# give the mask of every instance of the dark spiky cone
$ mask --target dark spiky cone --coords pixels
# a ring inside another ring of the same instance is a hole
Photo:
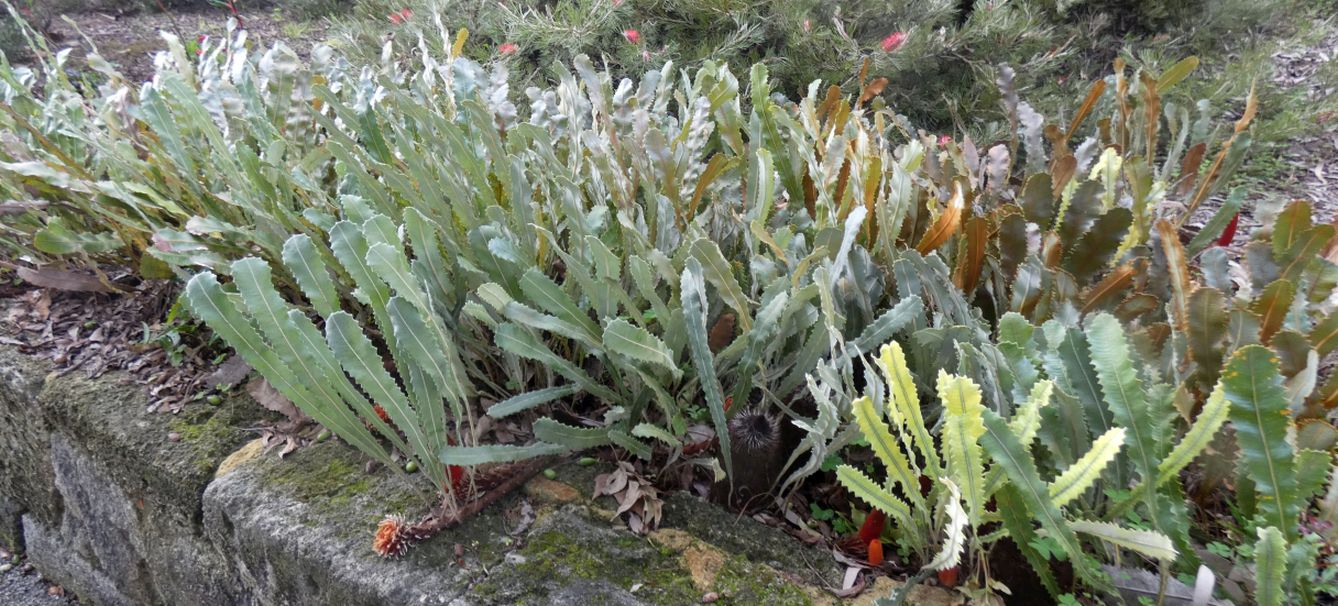
[[[781,468],[781,430],[778,418],[751,407],[735,415],[728,424],[732,462],[734,474],[733,489],[730,502],[735,508],[746,509],[762,506]],[[726,484],[721,492],[728,493],[730,488]]]

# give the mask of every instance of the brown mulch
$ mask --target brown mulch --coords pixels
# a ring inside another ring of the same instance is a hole
[[[62,19],[53,20],[50,34],[56,48],[74,47],[73,58],[80,64],[88,50],[88,38],[108,61],[118,66],[132,82],[146,81],[153,76],[153,55],[166,46],[159,32],[174,32],[184,43],[193,41],[203,35],[217,40],[225,35],[229,12],[221,7],[201,7],[161,12],[140,12],[128,14],[116,14],[108,12],[86,12],[67,15],[74,25]],[[242,23],[252,42],[267,46],[280,40],[304,57],[308,56],[312,46],[323,39],[329,29],[325,21],[302,21],[287,17],[280,11],[244,7],[240,12]]]
[[[126,294],[62,291],[10,285],[0,292],[0,343],[17,347],[20,352],[45,358],[54,362],[59,373],[80,372],[91,379],[116,371],[125,371],[131,381],[146,387],[150,398],[149,411],[175,412],[209,387],[209,376],[216,370],[221,346],[207,339],[203,342],[187,328],[169,327],[164,320],[177,297],[178,286],[168,281],[145,281],[136,283],[124,271],[112,281],[127,288]],[[161,337],[170,330],[179,336],[178,343],[165,348]]]
[[[1313,200],[1316,222],[1328,222],[1338,213],[1338,111],[1315,115],[1315,124],[1311,132],[1296,139],[1281,155],[1298,169],[1293,181],[1285,187],[1294,198]],[[1317,104],[1338,94],[1338,84],[1320,77],[1321,68],[1338,57],[1338,29],[1314,47],[1283,51],[1274,55],[1275,70],[1274,82],[1284,87],[1303,90],[1307,102]]]

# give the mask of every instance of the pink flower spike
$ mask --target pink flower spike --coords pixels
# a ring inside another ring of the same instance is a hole
[[[622,32],[623,36],[627,39],[627,41],[633,44],[639,44],[640,40],[640,35],[638,30],[634,29],[627,29]]]
[[[937,140],[938,144],[941,146],[945,146],[951,143],[952,139],[949,135],[940,135]]]
[[[890,34],[881,41],[881,47],[884,52],[893,52],[903,46],[908,36],[905,32],[898,31]]]
[[[515,44],[510,42],[506,42],[499,46],[499,53],[503,55],[509,55],[514,54],[519,51],[519,47]]]

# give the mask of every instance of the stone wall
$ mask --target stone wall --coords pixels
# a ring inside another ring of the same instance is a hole
[[[384,470],[367,474],[363,457],[335,440],[305,448],[282,459],[264,451],[249,429],[261,418],[260,407],[241,397],[174,416],[146,413],[142,391],[113,375],[92,382],[75,375],[54,375],[50,365],[0,347],[0,494],[0,544],[25,552],[42,574],[96,605],[504,604],[688,604],[712,594],[725,604],[819,604],[836,602],[824,589],[840,582],[843,571],[825,550],[803,544],[781,532],[680,494],[668,497],[664,527],[645,538],[634,535],[612,515],[611,502],[587,499],[597,469],[570,464],[557,467],[557,481],[540,477],[467,522],[412,549],[403,560],[382,560],[369,550],[375,524],[387,513],[421,514],[432,502],[410,478]],[[947,594],[926,589],[911,599],[916,603],[949,603]],[[860,602],[887,595],[893,582],[882,579]]]

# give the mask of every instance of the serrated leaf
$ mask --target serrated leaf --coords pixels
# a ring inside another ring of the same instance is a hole
[[[284,244],[282,256],[285,265],[303,290],[304,294],[318,313],[322,316],[327,316],[339,310],[339,300],[334,283],[312,239],[303,233],[290,237]]]
[[[1061,593],[1058,583],[1055,578],[1050,560],[1039,552],[1032,544],[1039,537],[1033,525],[1034,521],[1021,497],[1015,487],[1005,484],[1000,487],[999,491],[995,494],[997,510],[1004,526],[1013,542],[1052,597]]]
[[[1161,220],[1156,223],[1161,248],[1166,260],[1172,291],[1171,304],[1173,323],[1178,330],[1185,332],[1189,320],[1189,298],[1192,287],[1189,277],[1188,265],[1184,249],[1179,239],[1178,231],[1169,221]]]
[[[268,344],[228,298],[212,273],[205,272],[192,277],[186,288],[186,295],[192,311],[239,353],[245,361],[269,380],[270,384],[307,414],[370,456],[387,463],[391,461],[389,455],[356,420],[351,422],[337,410],[330,408],[329,402],[315,398],[291,373]]]
[[[1103,469],[1117,456],[1125,440],[1125,430],[1121,426],[1111,429],[1093,441],[1092,448],[1053,481],[1049,486],[1049,492],[1056,507],[1062,507],[1082,494],[1099,480]]]
[[[1188,350],[1190,358],[1196,363],[1195,380],[1194,385],[1196,389],[1205,389],[1216,383],[1225,354],[1223,342],[1229,331],[1229,317],[1226,310],[1226,299],[1222,292],[1216,289],[1201,286],[1189,297]]]
[[[1093,536],[1117,546],[1137,552],[1148,557],[1168,562],[1174,561],[1178,555],[1170,538],[1163,534],[1151,531],[1129,529],[1110,523],[1101,521],[1073,520],[1068,524],[1077,532]]]
[[[533,423],[533,432],[536,439],[542,442],[559,445],[572,449],[581,449],[592,448],[609,444],[609,429],[605,427],[590,428],[570,426],[544,416]]]
[[[919,474],[912,472],[911,466],[896,440],[890,433],[875,409],[872,400],[868,397],[862,397],[851,404],[858,425],[862,433],[869,442],[875,454],[887,469],[889,478],[897,482],[903,491],[917,508],[923,508],[925,504],[920,489]]]
[[[1278,360],[1270,350],[1258,345],[1242,347],[1230,359],[1223,373],[1222,381],[1243,463],[1261,498],[1257,506],[1265,524],[1277,526],[1290,541],[1296,538],[1296,526],[1301,507],[1297,497],[1297,483],[1293,458],[1295,453],[1288,440],[1291,421],[1287,398],[1278,369]]]
[[[398,385],[385,369],[383,359],[351,314],[340,310],[326,319],[326,341],[344,369],[373,401],[380,404],[391,420],[404,433],[408,443],[417,455],[430,457],[434,451],[420,427],[418,413],[411,407],[407,398]]]
[[[957,232],[961,225],[964,205],[964,196],[960,182],[953,182],[953,192],[945,207],[933,225],[927,230],[916,248],[920,254],[926,255],[937,249],[950,237]]]
[[[535,390],[513,396],[488,408],[487,414],[494,419],[498,419],[539,406],[546,404],[552,401],[572,395],[579,391],[579,386],[572,384]]]
[[[699,262],[702,269],[701,275],[715,288],[723,301],[736,312],[738,321],[744,332],[752,329],[752,313],[747,299],[731,271],[730,266],[715,242],[707,239],[700,239],[692,244],[692,257]]]
[[[488,445],[467,447],[449,446],[441,451],[439,460],[447,466],[459,466],[466,467],[531,459],[542,456],[560,454],[570,449],[559,445],[538,443],[524,446],[500,445]]]
[[[985,500],[984,487],[984,469],[979,439],[985,430],[981,417],[985,410],[978,386],[968,378],[950,375],[941,369],[938,376],[938,392],[944,407],[942,455],[947,462],[948,475],[960,484],[973,524],[978,524]]]
[[[650,461],[653,456],[653,450],[650,445],[640,440],[636,439],[622,429],[608,429],[607,436],[610,442],[644,461]]]
[[[1255,561],[1255,588],[1254,595],[1256,603],[1260,606],[1281,606],[1287,602],[1284,586],[1286,563],[1286,542],[1282,533],[1277,527],[1257,528],[1258,540],[1254,547]]]
[[[682,447],[682,442],[676,437],[657,425],[643,422],[632,428],[631,435],[642,438],[653,439],[658,440],[672,448],[678,448]]]
[[[603,333],[603,344],[606,349],[634,360],[657,366],[668,371],[677,379],[683,374],[675,362],[672,353],[662,341],[642,328],[635,326],[619,317],[608,322]]]
[[[915,441],[915,446],[926,461],[928,472],[932,474],[939,472],[942,468],[935,443],[931,437],[924,422],[916,387],[900,344],[895,341],[882,347],[878,361],[889,390],[890,399],[887,412],[895,427],[908,428]]]
[[[969,522],[969,517],[961,505],[961,497],[959,488],[947,477],[938,479],[947,486],[949,492],[943,513],[948,517],[944,525],[942,546],[939,552],[922,568],[935,571],[943,571],[958,565],[965,541],[966,533]]]
[[[1134,369],[1124,328],[1113,316],[1101,312],[1086,321],[1086,333],[1091,352],[1092,362],[1106,402],[1116,423],[1128,431],[1129,450],[1133,464],[1143,480],[1145,488],[1142,497],[1146,505],[1154,511],[1159,511],[1159,498],[1154,482],[1147,481],[1156,478],[1165,420],[1159,418]],[[1154,515],[1152,521],[1155,528],[1160,531],[1158,518]]]
[[[1242,209],[1247,191],[1243,186],[1234,189],[1223,203],[1209,220],[1191,240],[1185,249],[1186,253],[1192,257],[1203,251],[1215,242],[1224,232],[1232,220]]]
[[[1163,95],[1170,89],[1183,80],[1199,66],[1199,58],[1196,56],[1190,56],[1183,59],[1165,71],[1156,82],[1156,88],[1158,93]]]
[[[706,313],[708,306],[703,269],[699,261],[694,257],[688,260],[682,274],[680,284],[680,301],[685,323],[690,354],[715,428],[726,472],[732,479],[733,471],[728,424],[725,412],[723,391],[716,372],[714,357],[710,349],[706,325]]]
[[[1093,276],[1099,276],[1110,265],[1121,242],[1129,230],[1133,217],[1129,210],[1121,207],[1115,207],[1099,217],[1089,230],[1074,243],[1071,252],[1067,255],[1065,267],[1082,286],[1088,284]]]
[[[1278,214],[1274,220],[1272,244],[1274,257],[1280,260],[1312,225],[1311,210],[1309,203],[1302,201],[1295,201]]]
[[[1331,313],[1315,325],[1308,335],[1308,339],[1319,357],[1323,358],[1338,347],[1338,313]]]
[[[1002,418],[987,409],[982,417],[985,431],[981,439],[981,444],[996,464],[1002,466],[1021,500],[1049,536],[1057,542],[1064,553],[1068,555],[1079,578],[1098,587],[1102,584],[1102,577],[1084,553],[1074,533],[1050,498],[1046,486],[1041,480],[1032,459]]]
[[[621,401],[615,392],[597,382],[584,371],[564,358],[558,356],[526,330],[515,324],[508,323],[499,326],[494,335],[495,344],[504,350],[519,356],[539,362],[580,386],[587,392],[608,402],[616,402]]]
[[[861,353],[871,352],[878,344],[887,342],[895,335],[923,315],[924,305],[921,299],[917,294],[901,299],[893,306],[868,325],[851,343],[852,349]]]
[[[1161,485],[1173,478],[1208,446],[1229,415],[1229,408],[1224,389],[1220,383],[1209,397],[1188,431],[1159,465],[1156,484]]]
[[[855,496],[870,506],[874,507],[894,518],[900,523],[908,526],[912,523],[910,508],[902,501],[879,486],[861,471],[848,465],[842,464],[837,467],[837,478],[840,483]]]

